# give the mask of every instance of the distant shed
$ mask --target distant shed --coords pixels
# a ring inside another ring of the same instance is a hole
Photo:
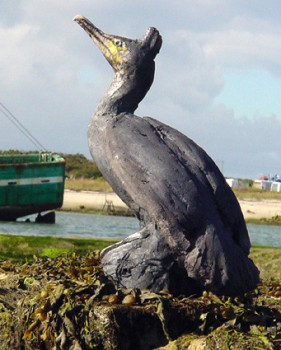
[[[257,188],[261,190],[266,190],[270,191],[271,189],[271,187],[272,181],[268,180],[255,180],[252,187]]]
[[[231,178],[227,178],[226,181],[231,188],[239,188],[239,180],[237,179]]]
[[[272,182],[271,185],[271,191],[277,192],[281,192],[281,182]]]
[[[232,178],[227,178],[226,181],[231,188],[243,188],[248,187],[250,186],[249,182],[242,181],[238,179]]]

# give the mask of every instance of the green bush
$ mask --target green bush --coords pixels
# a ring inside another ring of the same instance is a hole
[[[66,175],[70,177],[80,178],[83,177],[88,179],[90,178],[94,178],[94,179],[102,177],[102,175],[97,166],[92,160],[87,159],[84,155],[80,154],[67,154],[61,153],[60,155],[65,159],[66,163]]]

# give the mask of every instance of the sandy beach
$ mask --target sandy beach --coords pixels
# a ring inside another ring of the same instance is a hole
[[[127,208],[126,204],[114,193],[109,192],[111,193],[88,191],[75,191],[66,189],[64,192],[64,199],[62,209],[68,210],[70,209],[74,210],[83,207],[87,209],[102,209],[110,205],[114,207],[114,209],[123,209]]]
[[[64,195],[64,201],[62,209],[69,210],[76,210],[81,208],[92,209],[101,209],[106,208],[109,206],[113,206],[114,209],[123,209],[127,208],[126,204],[114,193],[105,193],[89,191],[77,191],[65,190]],[[275,200],[240,200],[239,202],[245,219],[252,218],[270,218],[277,215],[281,215],[281,201]]]
[[[255,219],[264,218],[272,218],[272,217],[277,215],[281,215],[281,201],[275,200],[240,200],[239,202],[245,219],[250,218],[257,218]]]

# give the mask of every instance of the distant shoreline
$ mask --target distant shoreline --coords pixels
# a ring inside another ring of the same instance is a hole
[[[64,193],[64,201],[61,210],[66,211],[98,211],[110,209],[119,212],[127,213],[128,209],[126,205],[115,193],[111,192],[78,191],[66,189]],[[240,199],[239,203],[245,219],[246,221],[251,220],[260,220],[261,218],[270,219],[276,216],[281,216],[281,201],[274,199],[265,199],[261,200],[249,199]]]

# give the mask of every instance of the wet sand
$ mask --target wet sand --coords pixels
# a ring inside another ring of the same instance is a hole
[[[108,206],[113,205],[114,209],[126,209],[127,207],[125,203],[114,193],[105,193],[89,191],[77,191],[65,190],[64,197],[64,201],[62,209],[69,210],[75,210],[79,209],[83,207],[87,209],[102,209]],[[239,202],[245,219],[252,218],[270,218],[277,215],[281,215],[281,201],[275,200],[240,200]]]

